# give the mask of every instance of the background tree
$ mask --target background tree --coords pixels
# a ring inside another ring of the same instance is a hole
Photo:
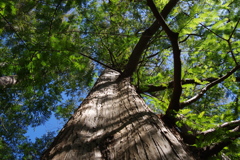
[[[92,87],[94,82],[104,68],[109,68],[119,72],[124,77],[131,77],[133,84],[151,109],[161,117],[170,128],[175,128],[181,135],[185,143],[191,146],[193,151],[206,157],[213,156],[218,159],[222,156],[227,156],[233,159],[239,159],[239,81],[239,13],[238,0],[222,1],[213,0],[193,1],[189,0],[151,1],[132,2],[128,1],[66,1],[56,0],[36,1],[22,0],[14,1],[2,0],[0,4],[0,12],[1,54],[0,58],[1,112],[0,118],[1,126],[0,131],[2,136],[0,146],[1,154],[1,159],[13,159],[32,156],[40,152],[34,150],[24,136],[28,126],[37,126],[43,124],[53,112],[57,117],[69,118],[81,100],[79,95],[85,93]],[[60,105],[65,93],[68,99]]]

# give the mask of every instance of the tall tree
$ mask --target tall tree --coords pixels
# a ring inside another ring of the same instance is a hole
[[[168,0],[122,1],[115,0],[107,1],[64,1],[60,0],[30,1],[21,0],[15,1],[5,1],[0,2],[0,11],[1,55],[0,59],[1,75],[0,79],[1,95],[1,150],[8,154],[1,155],[1,158],[23,157],[28,158],[40,152],[40,146],[33,148],[24,136],[28,126],[36,126],[44,123],[50,116],[53,111],[58,117],[68,118],[74,110],[76,111],[43,155],[42,159],[107,159],[199,159],[227,157],[234,159],[239,159],[239,128],[240,123],[239,116],[239,58],[239,17],[240,11],[238,6],[239,0],[222,1],[210,0],[195,1],[189,0]],[[79,94],[89,90],[88,96],[78,108],[75,104],[81,100]],[[49,137],[38,141],[44,143]],[[60,104],[63,98],[68,100],[64,103]],[[93,83],[102,72],[94,86]]]

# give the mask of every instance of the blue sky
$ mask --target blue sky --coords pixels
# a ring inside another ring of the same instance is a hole
[[[32,140],[30,141],[35,142],[35,138],[41,138],[42,136],[43,135],[49,132],[57,131],[56,133],[62,129],[63,127],[67,122],[67,120],[65,121],[62,119],[56,119],[54,113],[53,111],[52,114],[49,120],[42,125],[35,127],[28,127],[28,132],[24,135],[27,136]],[[68,98],[64,92],[62,95],[63,96],[62,103],[64,103]],[[83,93],[83,95],[80,95],[78,96],[84,98],[88,95]],[[83,102],[79,101],[76,105],[78,106]],[[94,80],[95,81],[97,78],[94,79]],[[58,134],[54,135],[57,136],[57,135]]]
[[[57,131],[59,131],[63,127],[66,122],[65,122],[62,120],[61,119],[59,120],[55,118],[54,114],[52,114],[52,115],[48,121],[43,125],[41,125],[37,127],[31,128],[33,127],[29,127],[28,131],[25,135],[29,137],[29,140],[30,138],[32,142],[35,142],[35,138],[42,138],[40,137],[48,132]]]
[[[49,120],[44,124],[37,127],[30,127],[28,128],[28,132],[24,135],[29,137],[33,143],[34,141],[35,143],[35,138],[42,138],[40,137],[48,132],[56,131],[60,131],[67,122],[62,119],[56,119],[54,115],[54,112],[52,112],[52,114]],[[102,67],[97,65],[96,63],[96,68],[97,76],[93,77],[94,82],[94,84],[100,74],[102,70]],[[63,93],[62,96],[63,96],[62,103],[63,103],[68,99],[66,95],[66,94]],[[78,96],[82,98],[85,99],[87,95],[86,93],[82,93],[84,94]],[[77,102],[77,106],[78,106],[82,103],[80,100],[78,104]],[[58,134],[54,135],[57,136],[57,135]]]

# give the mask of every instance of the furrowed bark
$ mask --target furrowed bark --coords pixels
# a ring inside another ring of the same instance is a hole
[[[57,160],[62,159],[73,160],[82,159],[99,160],[106,159],[110,160],[114,159],[133,160],[131,159],[146,160],[168,159],[171,160],[189,160],[194,159],[185,147],[179,140],[178,136],[175,136],[154,113],[152,113],[143,100],[136,92],[135,88],[130,83],[130,78],[119,78],[120,74],[112,70],[108,69],[104,71],[87,97],[76,112],[60,132],[48,150],[44,154],[41,159],[44,160]]]
[[[122,75],[124,77],[130,77],[135,71],[139,63],[141,57],[148,44],[148,43],[153,36],[158,30],[160,27],[160,25],[157,20],[148,28],[148,29],[143,32],[141,37],[134,49],[132,53],[129,58],[129,60],[126,66]],[[179,0],[170,0],[166,6],[164,8],[161,13],[162,17],[164,18],[168,17],[167,16],[176,5]]]

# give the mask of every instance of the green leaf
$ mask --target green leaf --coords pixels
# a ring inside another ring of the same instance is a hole
[[[47,63],[43,61],[41,61],[41,65],[43,66],[47,66]]]
[[[201,112],[198,116],[198,118],[202,118],[204,116],[205,112],[204,110],[203,112]]]
[[[183,109],[180,111],[182,115],[183,113],[184,115],[192,111],[190,110],[192,109]]]
[[[201,84],[203,82],[196,77],[192,78],[194,79],[194,81]]]
[[[41,59],[41,54],[37,54],[37,58],[40,59]]]

